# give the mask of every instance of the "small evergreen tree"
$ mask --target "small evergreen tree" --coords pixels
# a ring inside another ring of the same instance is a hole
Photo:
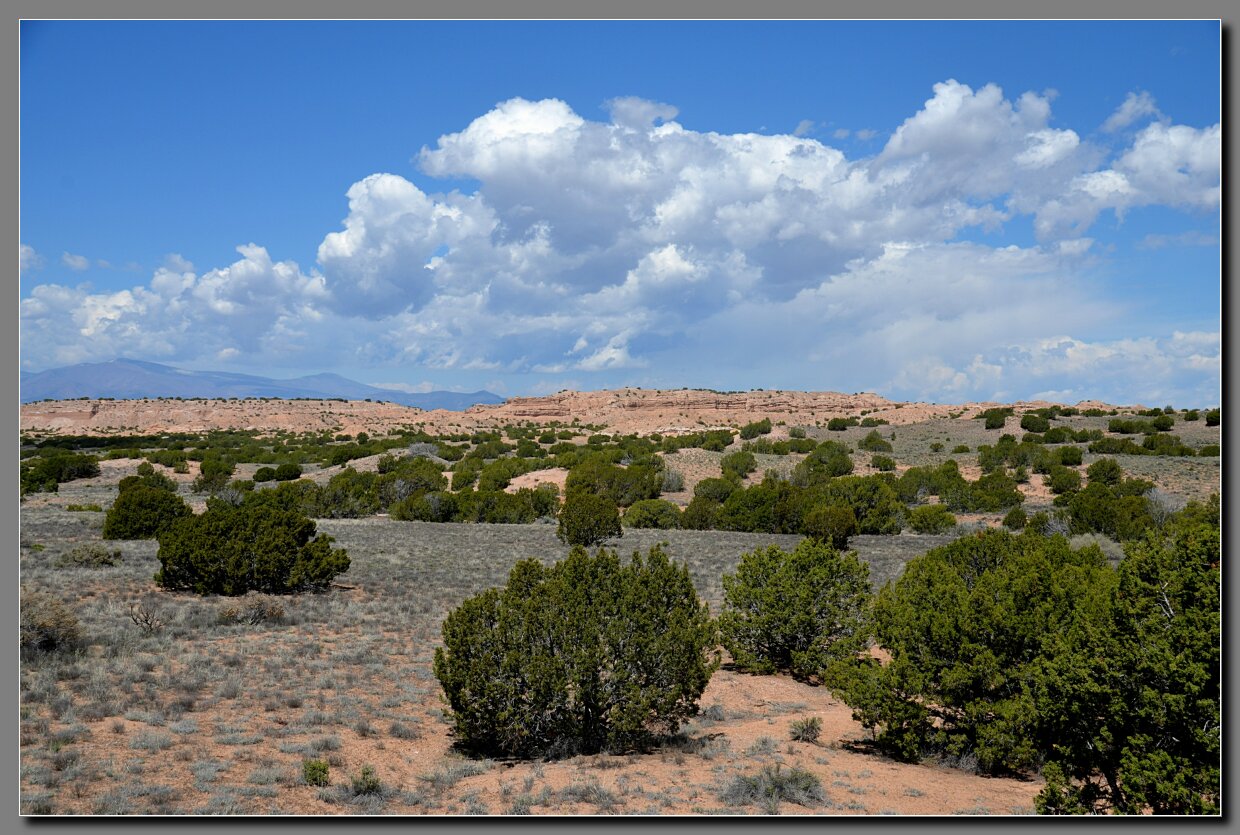
[[[764,418],[758,421],[749,423],[740,429],[740,437],[745,440],[750,440],[761,435],[769,434],[772,430],[772,424],[769,418]]]
[[[204,458],[201,463],[199,475],[195,479],[192,486],[193,492],[216,492],[224,488],[235,470],[235,464],[213,455]]]
[[[1021,428],[1029,432],[1038,433],[1044,433],[1050,429],[1050,422],[1046,417],[1033,413],[1028,413],[1022,416],[1020,423]]]
[[[273,475],[274,479],[278,481],[287,481],[294,480],[301,477],[302,473],[301,467],[295,463],[287,462],[281,464],[275,468]]]
[[[1058,464],[1051,466],[1046,482],[1052,493],[1056,495],[1077,491],[1081,486],[1081,480],[1079,472]]]
[[[157,583],[167,589],[190,590],[200,594],[243,595],[250,591],[279,594],[326,587],[335,576],[348,570],[350,561],[344,549],[331,549],[332,537],[316,533],[316,524],[298,511],[282,506],[279,498],[266,496],[272,490],[248,494],[239,506],[212,499],[203,514],[185,517],[158,534],[161,568],[154,577]]]
[[[802,522],[802,534],[825,543],[838,550],[846,549],[849,538],[857,534],[858,526],[856,515],[851,507],[836,505],[818,505],[806,512]]]
[[[874,429],[863,438],[858,444],[858,448],[866,451],[882,453],[885,452],[891,452],[893,448],[890,442],[882,438],[878,430]]]
[[[681,512],[675,504],[662,499],[650,499],[634,503],[625,513],[623,519],[623,525],[634,528],[675,529],[680,527],[681,517]]]
[[[794,468],[791,480],[796,486],[811,487],[827,483],[834,478],[850,474],[853,470],[853,463],[846,446],[837,442],[825,441],[820,444],[803,460]]]
[[[591,546],[605,541],[610,538],[623,536],[618,507],[606,497],[583,492],[574,492],[569,494],[559,514],[559,523],[556,534],[560,541],[572,546]]]
[[[104,539],[130,540],[155,538],[175,522],[192,514],[190,507],[174,492],[140,483],[135,483],[122,490],[106,514],[102,534]]]
[[[1058,463],[1064,466],[1080,466],[1083,462],[1083,452],[1079,446],[1062,446],[1057,452]]]
[[[1103,458],[1092,463],[1086,470],[1089,483],[1099,483],[1114,487],[1119,484],[1123,478],[1125,472],[1115,459]]]
[[[844,476],[830,480],[823,489],[822,494],[828,504],[851,507],[856,518],[860,534],[896,534],[901,530],[904,508],[895,490],[884,476]]]
[[[1036,694],[1049,739],[1046,786],[1036,801],[1039,813],[1079,813],[1108,810],[1124,814],[1218,814],[1220,801],[1221,701],[1220,655],[1221,629],[1219,516],[1216,495],[1208,504],[1190,503],[1165,530],[1129,544],[1101,613],[1092,628],[1066,630]]]
[[[700,481],[694,486],[694,498],[701,498],[711,501],[721,503],[725,501],[738,489],[738,485],[731,480],[720,478],[708,478]]]
[[[806,538],[791,553],[774,546],[743,554],[735,575],[724,574],[725,606],[718,622],[723,643],[740,667],[758,672],[786,670],[801,678],[818,675],[835,661],[855,655],[866,643],[868,609],[871,597],[868,566],[852,552],[841,552],[822,542]]]
[[[953,528],[956,524],[956,518],[943,504],[927,504],[908,511],[907,520],[909,528],[917,533],[930,534],[938,534],[945,533]]]
[[[874,608],[875,638],[892,656],[884,665],[871,658],[851,658],[833,668],[828,683],[834,693],[852,708],[854,718],[875,733],[879,746],[898,758],[913,760],[934,752],[954,757],[974,756],[984,773],[1011,773],[1035,768],[1051,745],[1034,696],[1065,632],[1090,626],[1114,584],[1114,574],[1097,545],[1074,550],[1063,536],[1046,537],[1029,530],[1017,537],[1000,528],[965,537],[910,560],[900,578],[879,592]]]
[[[622,565],[616,554],[602,549],[594,556],[576,546],[565,559],[548,568],[535,560],[523,560],[514,567],[505,588],[489,590],[466,600],[448,615],[443,626],[443,646],[436,650],[433,668],[447,699],[457,742],[478,753],[511,756],[554,756],[629,750],[676,731],[681,722],[697,713],[697,702],[719,660],[708,655],[718,638],[705,606],[699,602],[686,567],[673,565],[658,546]]]
[[[1025,528],[1028,523],[1028,518],[1026,513],[1021,507],[1015,507],[1009,511],[1003,518],[1002,523],[1004,527],[1014,531],[1019,531]]]
[[[721,460],[721,468],[725,478],[730,478],[739,481],[757,469],[757,462],[755,456],[749,451],[739,451],[724,456]]]

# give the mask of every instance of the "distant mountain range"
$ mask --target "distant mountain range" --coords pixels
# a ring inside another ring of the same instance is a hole
[[[50,399],[98,398],[131,399],[166,397],[202,398],[259,397],[285,398],[338,398],[389,402],[428,410],[441,409],[460,411],[477,404],[500,404],[505,399],[486,390],[467,393],[444,391],[409,393],[363,384],[332,373],[319,374],[284,380],[237,373],[186,370],[151,362],[123,359],[102,363],[85,363],[36,373],[22,372],[20,382],[22,403]]]

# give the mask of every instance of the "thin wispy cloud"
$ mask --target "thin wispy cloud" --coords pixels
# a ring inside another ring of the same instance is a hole
[[[1110,133],[1118,131],[1148,117],[1165,118],[1157,106],[1153,97],[1146,91],[1129,92],[1125,100],[1102,125],[1102,131]]]
[[[90,259],[85,256],[64,252],[61,257],[61,263],[65,266],[74,271],[84,271],[90,268],[91,264]]]
[[[40,269],[44,264],[44,260],[34,248],[23,243],[19,245],[19,271],[20,275],[24,276],[28,273]]]
[[[1139,249],[1152,250],[1181,246],[1192,247],[1213,247],[1218,245],[1218,239],[1215,235],[1193,230],[1177,234],[1162,234],[1154,233],[1144,236],[1137,244]]]

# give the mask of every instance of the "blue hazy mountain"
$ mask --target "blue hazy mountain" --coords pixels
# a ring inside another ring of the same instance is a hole
[[[156,363],[125,359],[101,363],[86,363],[34,373],[22,372],[20,382],[22,403],[47,399],[100,398],[129,399],[163,397],[227,398],[231,397],[318,398],[383,401],[430,410],[434,409],[463,410],[474,404],[500,404],[505,399],[485,390],[467,393],[443,391],[409,393],[376,387],[330,373],[319,374],[284,380],[237,373],[209,371],[190,371]]]

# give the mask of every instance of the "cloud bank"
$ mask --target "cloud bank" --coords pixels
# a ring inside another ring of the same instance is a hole
[[[240,261],[199,274],[187,263],[167,263],[145,285],[107,294],[56,284],[38,285],[22,303],[23,355],[27,368],[128,356],[181,361],[247,361],[320,369],[347,365],[508,375],[532,392],[569,377],[590,388],[621,384],[870,389],[894,396],[944,400],[1022,396],[1051,391],[1117,399],[1218,400],[1218,333],[1195,333],[1168,323],[1166,331],[1092,342],[1100,324],[1121,325],[1126,311],[1085,281],[1102,257],[1088,233],[1102,215],[1158,205],[1193,213],[1217,212],[1220,199],[1221,125],[1195,128],[1160,119],[1133,131],[1118,147],[1100,146],[1053,122],[1050,97],[1029,92],[1009,100],[999,88],[947,81],[870,156],[854,158],[809,136],[804,122],[789,134],[724,134],[684,129],[672,105],[632,98],[611,100],[608,121],[587,121],[563,101],[510,99],[417,153],[424,176],[475,182],[472,192],[428,193],[397,173],[374,173],[349,187],[342,228],[324,233],[313,267],[275,260],[256,243],[238,247]],[[1132,94],[1103,128],[1117,132],[1159,112],[1147,94]],[[991,246],[976,241],[1017,220],[1031,221],[1037,239],[1025,246]],[[38,256],[22,247],[23,273]]]

